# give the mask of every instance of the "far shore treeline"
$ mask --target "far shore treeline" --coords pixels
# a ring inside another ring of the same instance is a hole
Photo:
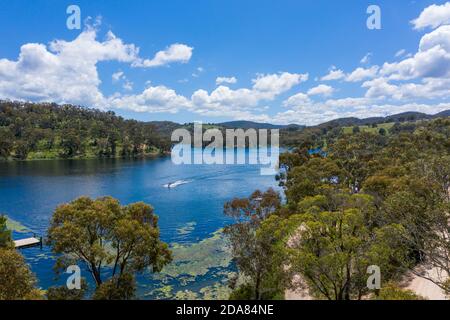
[[[229,244],[231,257],[237,269],[236,274],[228,279],[229,299],[248,300],[298,298],[329,300],[418,300],[429,298],[429,290],[410,288],[411,279],[431,281],[440,295],[450,296],[450,242],[449,231],[450,211],[450,119],[446,113],[435,116],[409,113],[375,121],[352,119],[340,119],[320,126],[294,129],[290,126],[281,129],[282,144],[293,147],[280,156],[280,173],[276,178],[284,193],[284,199],[273,189],[256,191],[247,198],[228,199],[222,212],[233,221],[222,229]],[[94,199],[82,197],[56,207],[48,231],[48,243],[55,254],[60,255],[54,270],[81,262],[89,269],[96,288],[89,291],[85,280],[80,290],[72,291],[64,287],[51,287],[46,292],[37,288],[35,278],[21,255],[14,248],[5,218],[0,213],[0,300],[25,299],[75,300],[80,299],[136,299],[136,276],[147,270],[158,272],[172,261],[171,247],[161,241],[157,217],[150,204],[141,202],[125,205],[110,197]],[[35,159],[39,152],[63,157],[144,155],[171,149],[167,133],[176,123],[146,123],[122,119],[113,113],[70,106],[2,102],[0,106],[0,154],[5,159]],[[381,284],[373,288],[368,285],[368,269],[378,267]]]
[[[121,157],[136,157],[163,153],[170,150],[170,140],[157,133],[155,125],[134,120],[126,120],[112,113],[77,106],[67,105],[8,102],[2,101],[0,105],[0,158],[6,159],[19,160],[70,158],[98,158]]]
[[[105,111],[73,105],[60,105],[53,103],[31,103],[0,100],[0,160],[74,159],[93,158],[129,158],[167,154],[172,148],[171,134],[175,129],[186,128],[193,133],[193,123],[178,124],[170,121],[158,121],[146,122],[125,119],[117,115],[112,111]],[[280,129],[280,143],[282,147],[294,148],[306,143],[322,149],[325,136],[337,136],[342,133],[357,133],[361,131],[385,135],[397,132],[402,123],[407,123],[408,130],[413,130],[419,122],[439,118],[447,118],[450,114],[450,109],[433,116],[416,112],[408,112],[396,115],[364,119],[350,118],[337,119],[315,126],[307,127],[295,124],[285,125],[277,125],[247,121],[234,121],[215,124],[203,124],[203,130],[218,129],[223,132],[227,129],[269,129]]]

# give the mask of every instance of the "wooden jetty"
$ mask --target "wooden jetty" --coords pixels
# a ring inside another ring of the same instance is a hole
[[[40,246],[42,249],[42,237],[38,238],[34,236],[34,237],[23,239],[18,240],[14,240],[15,248],[18,249],[30,248],[31,247]]]

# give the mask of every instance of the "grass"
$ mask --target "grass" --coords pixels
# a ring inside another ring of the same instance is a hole
[[[367,126],[368,125],[360,126],[359,127],[359,128],[361,132],[378,133],[381,128],[385,129],[388,136],[389,132],[389,128],[390,130],[394,125],[394,123],[381,123],[383,124],[378,124],[377,127]],[[352,134],[353,132],[353,127],[343,127],[343,133],[346,134]]]
[[[9,218],[9,217],[6,216],[7,219],[6,224],[7,229],[13,231],[20,233],[22,233],[29,232],[30,230],[21,224],[21,223]]]

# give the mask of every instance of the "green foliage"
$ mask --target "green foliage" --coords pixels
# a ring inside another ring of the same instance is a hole
[[[290,272],[300,274],[304,277],[313,293],[318,297],[332,300],[359,299],[366,293],[366,270],[369,265],[378,265],[383,271],[383,277],[388,278],[395,272],[391,266],[406,258],[405,251],[402,246],[401,235],[404,231],[402,226],[393,224],[378,228],[370,228],[369,218],[374,209],[364,201],[360,201],[353,196],[341,195],[342,202],[337,205],[338,211],[324,211],[313,201],[307,199],[308,204],[302,203],[301,207],[306,211],[302,214],[296,215],[289,218],[291,226],[291,235],[297,234],[286,247],[287,265],[290,265]],[[324,199],[319,196],[318,203],[324,206]]]
[[[277,261],[272,245],[274,242],[273,234],[258,231],[262,222],[280,207],[281,203],[280,196],[272,189],[270,189],[263,193],[259,191],[254,192],[248,199],[235,199],[224,205],[224,213],[235,220],[234,224],[225,227],[224,232],[229,238],[232,250],[233,258],[238,268],[241,275],[246,281],[245,285],[252,288],[251,298],[257,300],[265,298],[269,298],[279,293],[283,280],[277,277],[282,274],[274,270],[280,266]]]
[[[135,298],[135,292],[136,288],[134,276],[128,273],[124,273],[119,275],[114,276],[103,283],[98,287],[93,297],[94,300],[130,300]]]
[[[68,289],[67,286],[63,286],[51,287],[47,289],[47,291],[46,295],[48,300],[82,300],[85,296],[88,287],[86,282],[85,279],[82,279],[81,284],[81,288],[79,289]]]
[[[336,299],[360,299],[369,293],[366,287],[366,268],[370,265],[377,265],[381,268],[383,281],[394,282],[408,269],[424,263],[440,270],[444,277],[432,280],[448,293],[448,284],[445,279],[450,273],[448,262],[450,247],[448,223],[450,216],[450,118],[392,125],[387,135],[385,124],[370,128],[361,127],[357,130],[325,131],[321,133],[321,138],[316,137],[311,148],[322,146],[322,153],[315,156],[300,157],[297,153],[304,148],[304,141],[288,156],[281,157],[281,162],[288,170],[282,181],[286,191],[287,205],[263,222],[258,231],[272,234],[274,238],[272,249],[276,254],[278,265],[290,267],[284,271],[290,279],[298,275],[308,285],[309,293],[319,298]],[[380,298],[413,298],[411,293],[388,287],[380,293]],[[245,294],[243,287],[234,294]],[[425,273],[422,277],[431,277]]]
[[[135,203],[122,207],[118,201],[110,197],[106,197],[93,200],[87,197],[82,197],[69,203],[59,206],[54,212],[48,232],[48,242],[52,247],[54,253],[60,255],[57,261],[56,268],[64,268],[69,265],[81,262],[85,264],[92,275],[98,290],[104,283],[104,276],[110,277],[101,291],[108,293],[104,297],[117,297],[109,290],[116,285],[131,281],[129,276],[120,277],[126,274],[132,275],[137,272],[141,272],[149,268],[155,272],[159,272],[165,265],[171,261],[171,253],[166,243],[160,241],[157,220],[152,207],[143,203]],[[127,290],[123,293],[123,297],[130,297]]]
[[[11,236],[11,232],[7,227],[7,220],[6,216],[2,215],[0,215],[0,248],[7,248],[11,246],[12,239]]]
[[[13,249],[8,249],[0,248],[0,300],[21,300],[42,299],[41,292],[35,288],[36,280],[20,253]]]
[[[254,299],[254,289],[252,285],[250,284],[243,284],[235,289],[230,293],[229,300],[250,300]]]
[[[378,295],[374,295],[371,299],[375,300],[424,300],[424,298],[414,293],[413,291],[409,290],[402,289],[391,283],[388,284],[382,287]]]
[[[171,143],[168,135],[160,136],[158,125],[130,120],[126,120],[117,116],[112,112],[104,112],[97,110],[68,105],[21,103],[0,101],[0,159],[14,159],[18,160],[35,159],[64,158],[110,157],[136,157],[170,150]]]
[[[305,197],[314,196],[321,193],[324,189],[344,182],[344,177],[342,171],[335,162],[327,158],[312,158],[303,165],[295,167],[290,170],[286,184],[286,195],[290,203],[293,207],[299,201]]]

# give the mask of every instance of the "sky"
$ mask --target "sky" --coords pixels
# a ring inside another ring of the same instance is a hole
[[[217,122],[232,120],[248,120],[281,124],[292,123],[314,125],[338,118],[383,116],[408,111],[417,111],[433,114],[450,108],[450,2],[421,0],[353,0],[343,1],[321,0],[269,1],[169,0],[161,1],[127,0],[68,1],[56,0],[0,0],[0,99],[40,102],[68,103],[104,110],[111,110],[124,117],[146,121],[169,120],[181,123],[194,121]],[[67,20],[74,22],[72,12],[66,13],[71,4],[80,8],[80,29],[68,29]],[[380,11],[380,29],[368,29],[367,20],[374,22],[373,11],[367,12],[369,5],[377,5]]]

